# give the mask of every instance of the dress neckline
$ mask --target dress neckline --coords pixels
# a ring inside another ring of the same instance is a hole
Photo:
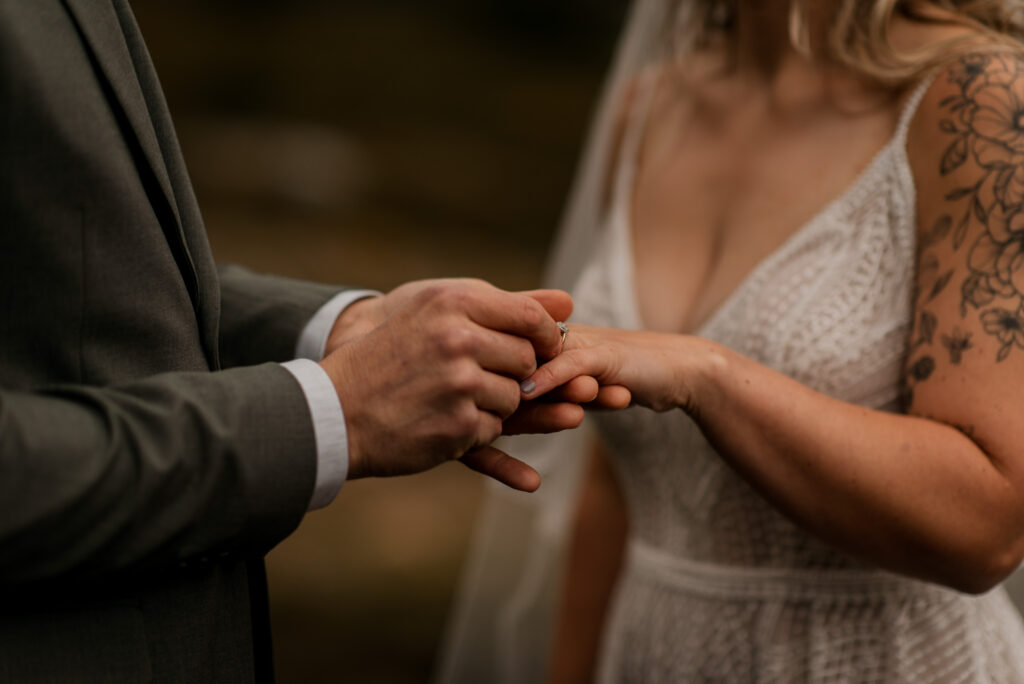
[[[893,134],[874,155],[867,165],[859,171],[845,188],[829,200],[809,219],[793,231],[778,245],[757,262],[704,320],[689,330],[672,332],[702,337],[742,299],[748,289],[775,265],[812,236],[823,226],[831,225],[833,215],[854,203],[869,189],[868,180],[877,175],[878,169],[884,166],[892,155],[905,150],[906,135],[912,118],[933,77],[927,77],[906,98]],[[642,105],[629,122],[629,129],[622,144],[621,164],[615,183],[611,218],[615,251],[623,256],[615,260],[619,272],[617,282],[622,283],[622,288],[616,288],[620,314],[624,316],[624,327],[632,329],[649,329],[641,314],[635,278],[636,267],[632,239],[632,213],[638,152],[656,87],[656,79],[651,79],[647,86]]]

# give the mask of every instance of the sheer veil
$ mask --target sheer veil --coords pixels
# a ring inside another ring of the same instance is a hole
[[[440,657],[437,680],[443,684],[493,682],[497,684],[544,681],[561,576],[560,569],[582,463],[582,453],[587,428],[558,435],[509,439],[502,447],[536,467],[544,479],[541,489],[533,494],[521,494],[495,484],[489,484],[459,585]],[[545,275],[545,285],[571,290],[601,229],[603,187],[615,142],[614,128],[624,94],[633,76],[653,57],[675,0],[634,0],[594,118],[567,208]]]

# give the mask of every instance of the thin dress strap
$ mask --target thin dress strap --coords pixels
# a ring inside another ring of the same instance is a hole
[[[937,70],[933,71],[922,80],[907,97],[899,118],[897,127],[893,138],[899,148],[905,147],[910,126],[922,100],[930,87],[934,82],[938,74]]]

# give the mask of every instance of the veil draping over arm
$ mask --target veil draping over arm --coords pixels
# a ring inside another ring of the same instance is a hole
[[[440,658],[437,681],[442,684],[484,683],[513,684],[544,681],[560,589],[562,564],[582,466],[587,429],[555,435],[506,439],[501,448],[533,465],[542,475],[544,485],[534,494],[523,494],[493,483],[488,484],[483,506],[461,577]],[[615,130],[621,102],[633,77],[654,55],[675,0],[636,0],[632,5],[590,131],[564,217],[546,271],[545,286],[571,290],[587,261],[603,225],[603,194],[608,166],[614,156]]]

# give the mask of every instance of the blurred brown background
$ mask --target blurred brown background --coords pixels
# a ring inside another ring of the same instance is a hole
[[[139,2],[133,4],[164,85],[217,257],[263,270],[312,279],[386,289],[405,280],[436,276],[477,276],[513,290],[535,286],[566,194],[581,141],[626,3],[577,0],[268,0]],[[417,682],[428,681],[481,491],[479,477],[456,464],[417,477],[348,483],[333,506],[312,515],[267,558],[279,682]]]

